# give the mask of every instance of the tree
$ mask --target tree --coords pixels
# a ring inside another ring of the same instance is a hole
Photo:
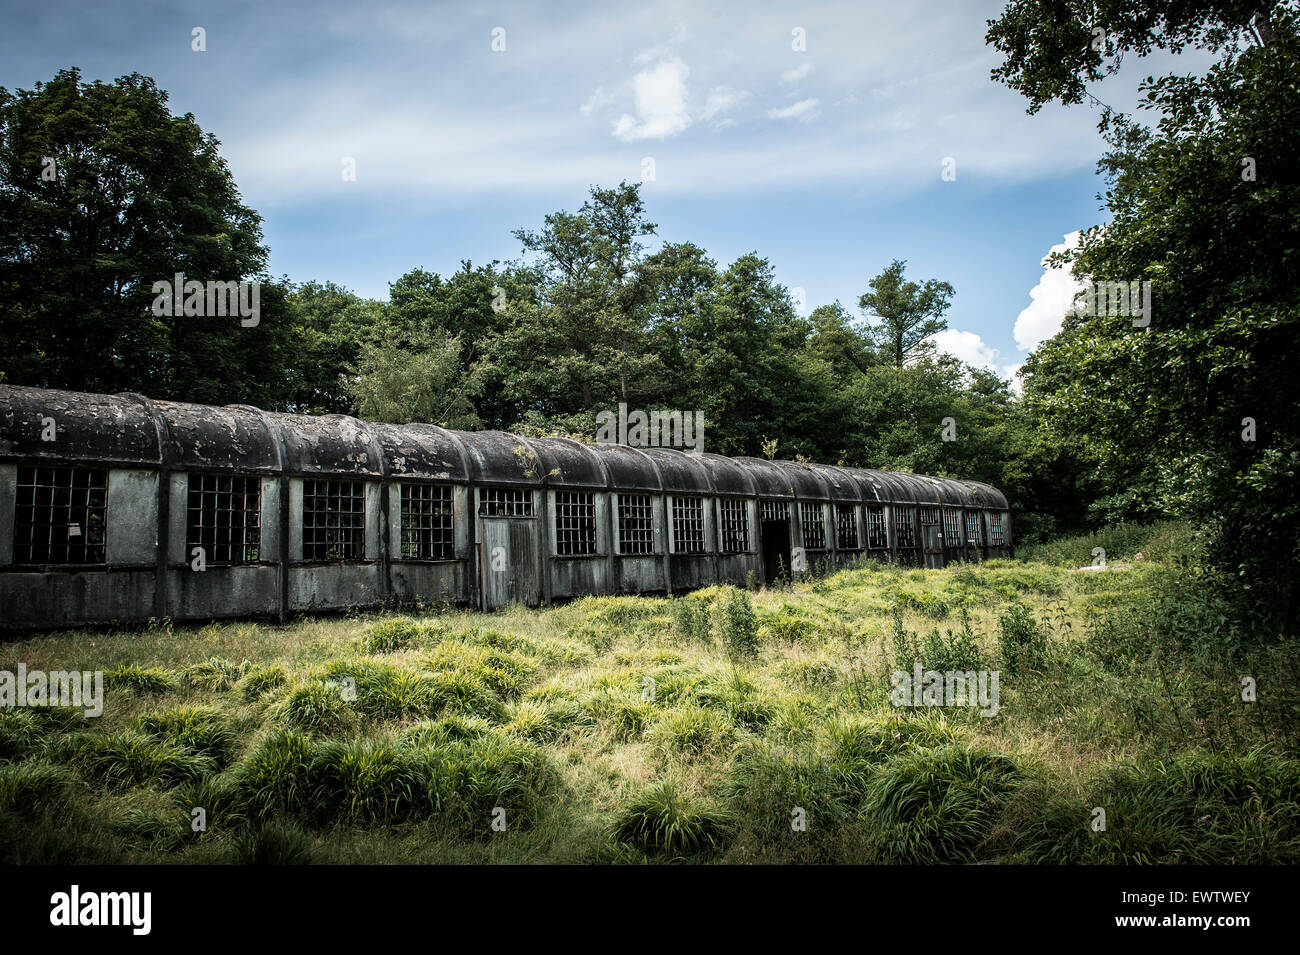
[[[415,341],[400,342],[390,337],[379,338],[363,344],[354,374],[348,386],[359,416],[368,420],[396,423],[423,422],[456,429],[471,430],[482,426],[471,400],[481,386],[476,373],[466,373],[462,363],[461,343],[458,337],[436,338],[421,332]]]
[[[949,306],[954,290],[949,283],[931,279],[922,284],[904,281],[905,261],[896,260],[869,282],[870,290],[859,298],[859,307],[879,320],[869,325],[868,333],[884,358],[899,369],[934,352],[934,346],[930,338],[948,327],[942,316]]]
[[[1246,37],[1265,46],[1275,42],[1274,16],[1280,4],[1271,0],[1047,0],[1012,0],[998,19],[988,21],[987,42],[1005,55],[1003,63],[991,71],[992,77],[1027,96],[1030,114],[1052,100],[1075,105],[1090,95],[1085,85],[1119,69],[1125,52],[1144,56],[1156,49],[1178,52],[1189,44],[1216,51]]]
[[[187,280],[233,282],[266,278],[260,217],[243,203],[214,137],[203,132],[192,115],[172,116],[165,95],[151,79],[135,73],[112,82],[83,84],[76,69],[59,72],[52,81],[12,93],[0,87],[0,322],[5,338],[0,367],[9,382],[104,392],[142,390],[161,398],[276,403],[293,342],[283,322],[284,288],[271,283],[262,292],[260,322],[251,328],[230,317],[159,317],[152,314],[153,284],[183,272]]]
[[[1110,226],[1088,230],[1072,260],[1078,277],[1098,281],[1150,281],[1153,306],[1149,327],[1136,328],[1128,316],[1071,313],[1060,332],[1027,364],[1026,399],[1055,434],[1086,445],[1102,480],[1126,508],[1188,517],[1206,533],[1206,565],[1240,610],[1272,625],[1295,626],[1300,562],[1300,508],[1294,490],[1300,459],[1294,390],[1286,388],[1300,320],[1300,261],[1294,253],[1300,205],[1300,45],[1294,13],[1272,10],[1269,44],[1227,55],[1203,77],[1173,75],[1145,83],[1144,107],[1159,117],[1153,128],[1112,116],[1105,127],[1110,149],[1100,165],[1109,180]]]
[[[581,431],[594,427],[595,413],[623,401],[634,405],[646,396],[645,383],[653,379],[658,360],[648,341],[647,284],[642,280],[643,238],[653,234],[657,226],[647,220],[638,186],[624,183],[613,189],[594,188],[577,213],[559,212],[546,215],[542,230],[516,230],[525,253],[533,257],[532,266],[537,282],[536,295],[528,300],[506,302],[511,323],[499,344],[498,359],[507,372],[506,386],[522,407],[531,411],[530,421],[553,421],[564,430]]]

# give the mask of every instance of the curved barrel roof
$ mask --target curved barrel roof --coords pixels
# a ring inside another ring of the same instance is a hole
[[[148,399],[131,393],[110,396],[0,384],[0,460],[155,468],[164,463],[177,470],[241,472],[447,482],[603,490],[608,489],[690,495],[710,494],[835,501],[900,502],[1007,509],[1007,498],[995,488],[979,482],[864,469],[607,444],[587,445],[564,437],[526,438],[500,431],[457,432],[426,424],[398,425],[366,422],[344,415],[314,416],[268,412],[242,405],[216,407]]]

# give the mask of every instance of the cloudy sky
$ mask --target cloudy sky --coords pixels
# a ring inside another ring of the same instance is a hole
[[[1069,277],[1044,273],[1041,258],[1081,228],[1103,221],[1094,166],[1102,149],[1092,108],[1048,108],[1028,117],[1021,98],[987,78],[998,57],[983,44],[985,22],[1002,8],[995,0],[921,0],[917,2],[615,2],[419,3],[133,2],[6,4],[0,15],[0,86],[25,89],[73,65],[89,80],[143,72],[169,91],[174,112],[188,112],[218,138],[247,202],[263,215],[272,271],[299,280],[330,279],[367,296],[386,297],[389,282],[416,266],[448,274],[465,258],[477,263],[520,255],[511,229],[538,226],[545,212],[580,206],[590,186],[646,179],[643,194],[662,241],[694,240],[723,264],[753,249],[772,261],[779,281],[802,293],[807,309],[838,299],[853,310],[869,279],[894,258],[907,259],[910,278],[944,278],[957,288],[942,346],[968,361],[1011,373],[1037,343],[1054,332],[1071,293]],[[1137,79],[1170,65],[1167,57],[1133,62],[1096,92],[1120,109],[1134,102]],[[195,28],[202,28],[205,51],[193,50]]]

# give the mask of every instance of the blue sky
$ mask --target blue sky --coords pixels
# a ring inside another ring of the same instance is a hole
[[[837,299],[853,310],[870,277],[895,258],[907,259],[910,278],[942,278],[956,287],[944,349],[1007,374],[1057,325],[1072,286],[1066,277],[1044,273],[1041,258],[1068,234],[1103,220],[1094,165],[1102,150],[1093,109],[1049,107],[1027,117],[1022,98],[987,78],[999,58],[982,43],[986,22],[1002,5],[982,0],[891,2],[384,3],[262,3],[109,2],[8,5],[0,15],[0,86],[27,89],[64,67],[79,66],[85,78],[108,80],[133,71],[153,76],[171,95],[171,106],[217,136],[246,201],[263,215],[272,273],[336,282],[367,296],[386,297],[389,282],[414,266],[448,274],[465,258],[477,263],[519,256],[512,229],[539,225],[545,212],[580,206],[590,185],[641,180],[654,162],[642,194],[663,241],[695,241],[723,264],[752,249],[771,260],[781,283],[803,291],[808,309]],[[1113,106],[1131,107],[1141,76],[1204,65],[1155,56],[1133,62],[1096,91]],[[203,28],[206,51],[192,50],[194,28]],[[355,162],[355,181],[341,175],[346,158]],[[941,178],[946,159],[956,178]]]

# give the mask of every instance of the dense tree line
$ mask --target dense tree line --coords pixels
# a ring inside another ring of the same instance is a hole
[[[581,205],[516,230],[521,255],[440,275],[416,269],[392,281],[387,302],[366,299],[328,282],[295,283],[268,275],[259,215],[245,206],[214,140],[189,116],[172,116],[165,93],[143,76],[85,84],[73,69],[30,91],[0,92],[0,377],[16,383],[219,403],[246,402],[274,409],[594,438],[599,413],[619,408],[690,410],[703,415],[707,450],[954,475],[993,482],[1013,500],[1020,539],[1122,519],[1183,514],[1205,531],[1207,563],[1275,617],[1288,613],[1300,554],[1300,508],[1292,491],[1300,456],[1287,364],[1296,335],[1297,97],[1296,18],[1290,4],[1108,1],[1090,5],[1012,0],[986,37],[1006,58],[993,77],[1026,94],[1031,113],[1050,100],[1079,103],[1124,54],[1196,44],[1222,53],[1207,76],[1152,78],[1144,88],[1151,124],[1103,110],[1110,225],[1089,230],[1070,262],[1080,279],[1154,283],[1155,319],[1142,329],[1123,316],[1077,313],[1026,363],[1023,399],[996,375],[934,352],[954,288],[940,279],[909,280],[903,260],[865,276],[856,312],[836,301],[803,314],[757,250],[724,265],[692,242],[660,243],[636,185],[593,188]],[[258,280],[263,314],[255,328],[225,318],[158,315],[152,284],[179,271],[196,280]]]

